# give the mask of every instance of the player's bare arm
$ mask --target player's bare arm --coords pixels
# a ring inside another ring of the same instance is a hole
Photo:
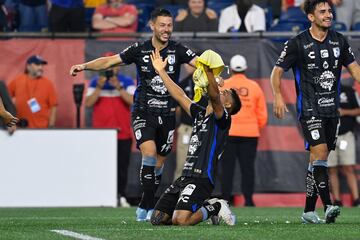
[[[212,71],[208,66],[204,66],[204,69],[208,79],[209,84],[208,87],[208,94],[214,113],[217,119],[219,119],[223,116],[224,112],[224,107],[220,99],[220,93],[217,82],[216,81],[214,75]]]
[[[93,70],[97,71],[102,70],[109,68],[113,66],[119,65],[123,62],[119,54],[115,54],[115,55],[107,57],[101,57],[85,63],[81,64],[73,65],[70,70],[70,75],[75,76],[76,76],[78,72],[80,72],[84,70]]]
[[[8,127],[14,127],[19,120],[19,119],[15,117],[7,111],[6,110],[4,106],[1,97],[0,100],[0,118],[2,118],[7,126]]]
[[[271,74],[271,84],[274,96],[274,99],[273,112],[275,116],[276,117],[280,119],[284,118],[285,112],[288,112],[287,106],[284,102],[281,91],[281,78],[284,72],[284,70],[280,67],[275,66]]]
[[[190,115],[190,106],[192,102],[187,96],[183,90],[175,83],[173,81],[169,76],[166,71],[165,68],[167,64],[167,59],[163,60],[160,54],[158,49],[156,49],[154,53],[153,51],[151,55],[151,60],[154,67],[156,71],[159,75],[163,81],[165,86],[169,92],[171,96],[175,99],[186,112]]]
[[[360,68],[359,64],[355,61],[354,62],[348,65],[347,68],[352,76],[356,81],[360,83]]]

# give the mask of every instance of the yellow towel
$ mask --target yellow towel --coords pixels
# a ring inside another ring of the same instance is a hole
[[[217,53],[211,50],[207,50],[197,58],[196,63],[195,63],[197,68],[193,74],[193,80],[195,85],[194,88],[194,101],[197,102],[200,100],[202,95],[207,92],[208,80],[207,76],[204,70],[204,66],[208,66],[212,70],[215,77],[216,77],[220,75],[224,68],[224,63],[220,55]]]

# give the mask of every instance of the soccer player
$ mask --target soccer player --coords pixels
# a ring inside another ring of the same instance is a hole
[[[288,110],[284,102],[281,90],[281,79],[283,72],[292,67],[294,73],[296,86],[298,118],[302,127],[306,149],[310,151],[310,157],[308,170],[306,178],[306,201],[302,221],[306,223],[322,223],[315,211],[315,205],[319,194],[324,206],[326,223],[332,223],[340,213],[340,207],[332,205],[329,192],[329,180],[327,168],[327,160],[329,152],[335,148],[338,131],[339,119],[339,83],[342,66],[345,66],[356,80],[360,82],[360,69],[355,59],[353,52],[346,39],[339,33],[330,29],[332,24],[333,16],[330,0],[305,0],[304,9],[308,19],[311,23],[311,27],[285,43],[284,48],[271,74],[271,80],[274,96],[274,115],[281,120]]]
[[[14,131],[16,127],[16,123],[20,120],[19,119],[13,116],[7,111],[6,110],[3,103],[1,96],[0,99],[0,118],[2,118],[3,119],[6,126],[7,126],[10,133]]]
[[[164,9],[155,9],[151,15],[150,24],[153,34],[151,39],[141,43],[136,43],[122,51],[121,53],[108,57],[102,57],[86,63],[72,66],[69,74],[76,75],[77,72],[85,70],[102,70],[123,63],[128,64],[135,63],[137,68],[138,76],[138,85],[134,97],[134,102],[132,116],[132,125],[136,141],[142,155],[142,166],[140,172],[140,176],[143,192],[142,199],[136,212],[138,221],[149,220],[155,204],[154,200],[154,196],[161,177],[162,167],[166,157],[170,153],[172,146],[175,128],[175,115],[176,103],[171,97],[159,75],[155,72],[150,60],[150,53],[156,48],[160,50],[161,56],[168,59],[167,71],[170,77],[176,82],[178,81],[181,64],[188,63],[194,66],[195,57],[195,53],[181,44],[170,40],[171,34],[173,30],[173,19],[170,12]]]
[[[235,225],[235,217],[231,212],[227,203],[223,200],[213,199],[204,201],[209,198],[214,187],[214,176],[218,160],[224,148],[226,138],[227,138],[231,123],[231,118],[229,114],[234,115],[240,110],[241,104],[240,100],[234,89],[226,90],[220,93],[212,71],[209,67],[204,67],[208,80],[209,84],[207,88],[209,99],[209,105],[205,108],[196,103],[192,102],[181,88],[172,81],[166,70],[168,59],[163,60],[157,49],[151,56],[151,60],[154,67],[163,81],[170,94],[179,104],[193,120],[193,129],[190,141],[186,160],[182,174],[163,194],[160,198],[151,217],[151,224],[156,225],[170,224],[179,225],[194,225],[207,219],[213,216],[218,216],[224,220],[227,225]]]

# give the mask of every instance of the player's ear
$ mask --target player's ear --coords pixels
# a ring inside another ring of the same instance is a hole
[[[148,23],[152,31],[154,31],[154,23],[151,19],[149,22],[150,23]]]

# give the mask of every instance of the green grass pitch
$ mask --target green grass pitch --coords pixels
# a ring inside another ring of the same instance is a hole
[[[329,240],[352,239],[360,239],[360,208],[343,208],[340,216],[335,224],[308,225],[300,223],[299,219],[302,209],[298,208],[232,208],[237,216],[237,222],[234,227],[223,225],[215,226],[204,223],[192,227],[159,226],[155,227],[145,222],[139,223],[135,221],[135,208],[8,208],[0,208],[0,240],[59,239],[75,239],[77,238],[61,235],[50,230],[66,230],[92,237],[92,239],[151,239],[179,239],[184,240],[193,239],[197,240],[202,239],[239,239],[254,240],[264,239],[269,240],[288,239],[292,240],[303,239]],[[323,218],[323,212],[318,208],[319,215]]]

